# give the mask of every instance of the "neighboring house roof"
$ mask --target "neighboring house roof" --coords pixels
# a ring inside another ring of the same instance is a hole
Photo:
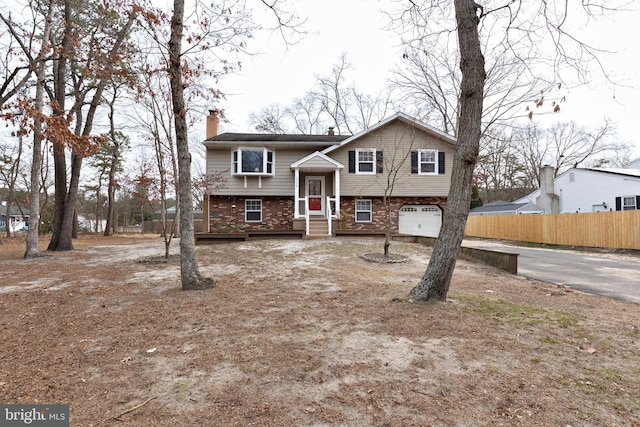
[[[167,219],[171,220],[176,218],[175,217],[176,211],[176,207],[174,206],[175,207],[170,207],[166,209]],[[192,213],[194,220],[198,220],[203,218],[203,214],[202,210],[194,210]],[[161,217],[161,212],[156,210],[156,213],[157,217],[153,219],[157,219]]]
[[[17,206],[13,205],[12,205],[9,211],[9,215],[12,216],[29,216],[29,210],[25,208],[20,211],[20,210]],[[0,205],[0,215],[5,216],[7,215],[7,210],[8,210],[6,205]]]
[[[455,137],[413,118],[404,113],[398,112],[361,131],[343,140],[339,143],[331,146],[321,151],[326,154],[357,139],[382,127],[395,120],[399,120],[442,140],[455,145],[456,141]]]
[[[605,173],[614,174],[632,177],[640,177],[640,169],[626,168],[587,168],[583,170]]]
[[[494,214],[513,214],[536,213],[544,213],[545,210],[533,203],[523,202],[525,203],[513,203],[502,201],[495,201],[485,205],[471,209],[469,213],[471,215]]]
[[[626,168],[624,169],[640,169],[640,158],[637,159],[632,161],[624,167]]]

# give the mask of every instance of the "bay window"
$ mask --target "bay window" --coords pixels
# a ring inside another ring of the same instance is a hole
[[[233,174],[238,175],[274,175],[274,152],[266,149],[266,148],[251,149],[247,148],[240,148],[232,152],[232,166]]]

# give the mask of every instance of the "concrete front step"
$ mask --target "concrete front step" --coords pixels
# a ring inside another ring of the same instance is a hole
[[[307,234],[307,237],[312,238],[319,238],[328,236],[328,223],[326,219],[318,219],[312,218],[309,222],[309,234]]]

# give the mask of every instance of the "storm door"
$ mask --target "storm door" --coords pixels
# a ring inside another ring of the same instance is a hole
[[[317,177],[311,176],[306,178],[306,196],[308,197],[309,209],[309,215],[324,215],[325,194],[324,183],[324,177]]]

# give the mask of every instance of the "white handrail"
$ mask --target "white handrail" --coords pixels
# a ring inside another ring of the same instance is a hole
[[[305,218],[306,226],[306,234],[309,235],[310,231],[309,217],[309,213],[308,198],[306,195],[303,199],[304,201]]]
[[[326,216],[328,223],[328,235],[332,235],[332,218],[331,201],[331,197],[327,196],[326,205]]]

